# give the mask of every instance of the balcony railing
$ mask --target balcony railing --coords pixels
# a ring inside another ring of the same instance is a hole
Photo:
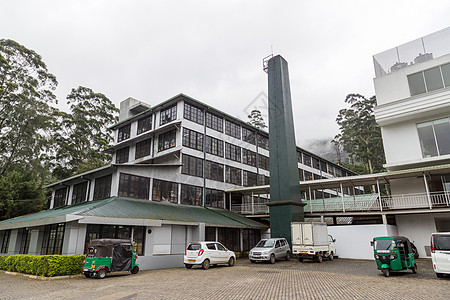
[[[302,201],[307,204],[304,208],[305,213],[334,212],[365,212],[397,210],[419,209],[428,208],[426,209],[446,208],[450,208],[450,192],[436,192],[428,194],[424,193],[416,194],[408,194],[393,196],[379,198],[378,194],[370,194],[351,196],[306,200]],[[269,214],[269,209],[266,203],[256,203],[246,202],[242,204],[231,205],[231,211],[246,215],[250,215]]]

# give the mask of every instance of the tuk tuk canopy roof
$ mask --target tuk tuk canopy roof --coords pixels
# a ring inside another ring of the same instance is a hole
[[[396,241],[397,242],[402,242],[405,246],[407,253],[413,253],[413,252],[410,240],[406,237],[402,236],[383,236],[381,237],[375,237],[374,240],[379,239],[391,239]]]
[[[130,239],[95,239],[91,241],[90,246],[90,247],[94,247],[107,246],[121,244],[127,244],[131,245],[132,243]]]

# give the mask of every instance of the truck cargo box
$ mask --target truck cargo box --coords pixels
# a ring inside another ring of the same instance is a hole
[[[319,222],[293,222],[291,225],[292,243],[293,245],[314,246],[321,246],[328,245],[328,237],[327,224]]]

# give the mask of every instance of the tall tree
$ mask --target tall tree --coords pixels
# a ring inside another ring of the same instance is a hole
[[[259,110],[252,110],[250,114],[248,116],[249,120],[248,123],[258,128],[263,130],[267,128],[267,126]]]
[[[103,152],[108,148],[113,140],[112,131],[108,128],[118,121],[118,110],[112,102],[103,94],[94,92],[92,89],[81,86],[71,91],[67,98],[71,113],[57,112],[59,128],[53,138],[56,143],[55,160],[57,166],[53,172],[54,176],[58,179],[99,167],[100,167],[111,161],[111,156]]]
[[[33,170],[19,170],[11,170],[3,176],[0,177],[0,221],[22,215],[39,211],[45,208],[47,202],[46,199],[45,191],[42,187],[41,182],[36,176]]]
[[[351,159],[363,164],[366,168],[368,173],[384,170],[382,165],[385,160],[384,152],[381,134],[381,130],[375,120],[374,111],[376,104],[376,100],[375,96],[368,99],[361,95],[357,94],[348,94],[345,100],[346,103],[350,104],[350,108],[340,110],[336,120],[337,123],[340,127],[340,133],[334,137],[334,142],[342,145],[344,151],[348,153]]]
[[[31,166],[35,168],[40,168],[39,156],[45,151],[48,140],[48,132],[52,127],[52,110],[48,103],[57,100],[53,92],[57,85],[56,79],[48,70],[40,55],[12,40],[0,39],[0,177],[19,166],[23,168]]]

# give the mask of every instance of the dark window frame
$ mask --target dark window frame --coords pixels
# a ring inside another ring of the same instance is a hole
[[[158,152],[164,151],[172,148],[176,147],[176,129],[174,129],[160,134],[158,137]]]
[[[129,162],[129,156],[130,148],[131,147],[127,146],[120,149],[116,150],[116,164],[125,163]]]
[[[152,130],[153,120],[152,122],[153,116],[152,114],[149,115],[139,119],[138,121],[137,130],[137,135]]]
[[[241,139],[241,125],[232,121],[225,119],[225,134],[226,134],[235,138],[240,139]]]
[[[160,126],[171,122],[176,120],[177,118],[177,104],[167,108],[160,111]]]
[[[118,196],[133,198],[138,199],[142,199],[149,200],[150,181],[149,177],[140,176],[132,174],[124,173],[120,173],[119,178]]]
[[[198,186],[191,185],[185,184],[181,184],[181,196],[180,203],[186,205],[199,206],[203,206],[203,188]]]
[[[118,129],[118,142],[120,142],[129,139],[131,136],[131,124],[128,124],[121,127]]]
[[[104,176],[96,178],[95,181],[94,189],[93,200],[100,200],[104,199],[109,198],[111,194],[112,174],[109,174]]]
[[[150,138],[136,143],[135,150],[135,159],[142,158],[142,157],[149,156],[151,153],[152,139]]]
[[[184,174],[203,178],[203,168],[204,160],[200,158],[184,154],[182,154],[182,166],[181,173]]]
[[[87,197],[88,181],[85,181],[74,185],[73,187],[72,198],[71,203],[72,205],[82,203],[87,201]]]
[[[152,200],[155,201],[164,202],[168,202],[177,204],[178,202],[178,183],[157,179],[153,179],[152,196]]]
[[[184,118],[188,120],[192,121],[198,124],[203,125],[204,123],[204,111],[203,109],[189,103],[185,102],[184,103]]]

